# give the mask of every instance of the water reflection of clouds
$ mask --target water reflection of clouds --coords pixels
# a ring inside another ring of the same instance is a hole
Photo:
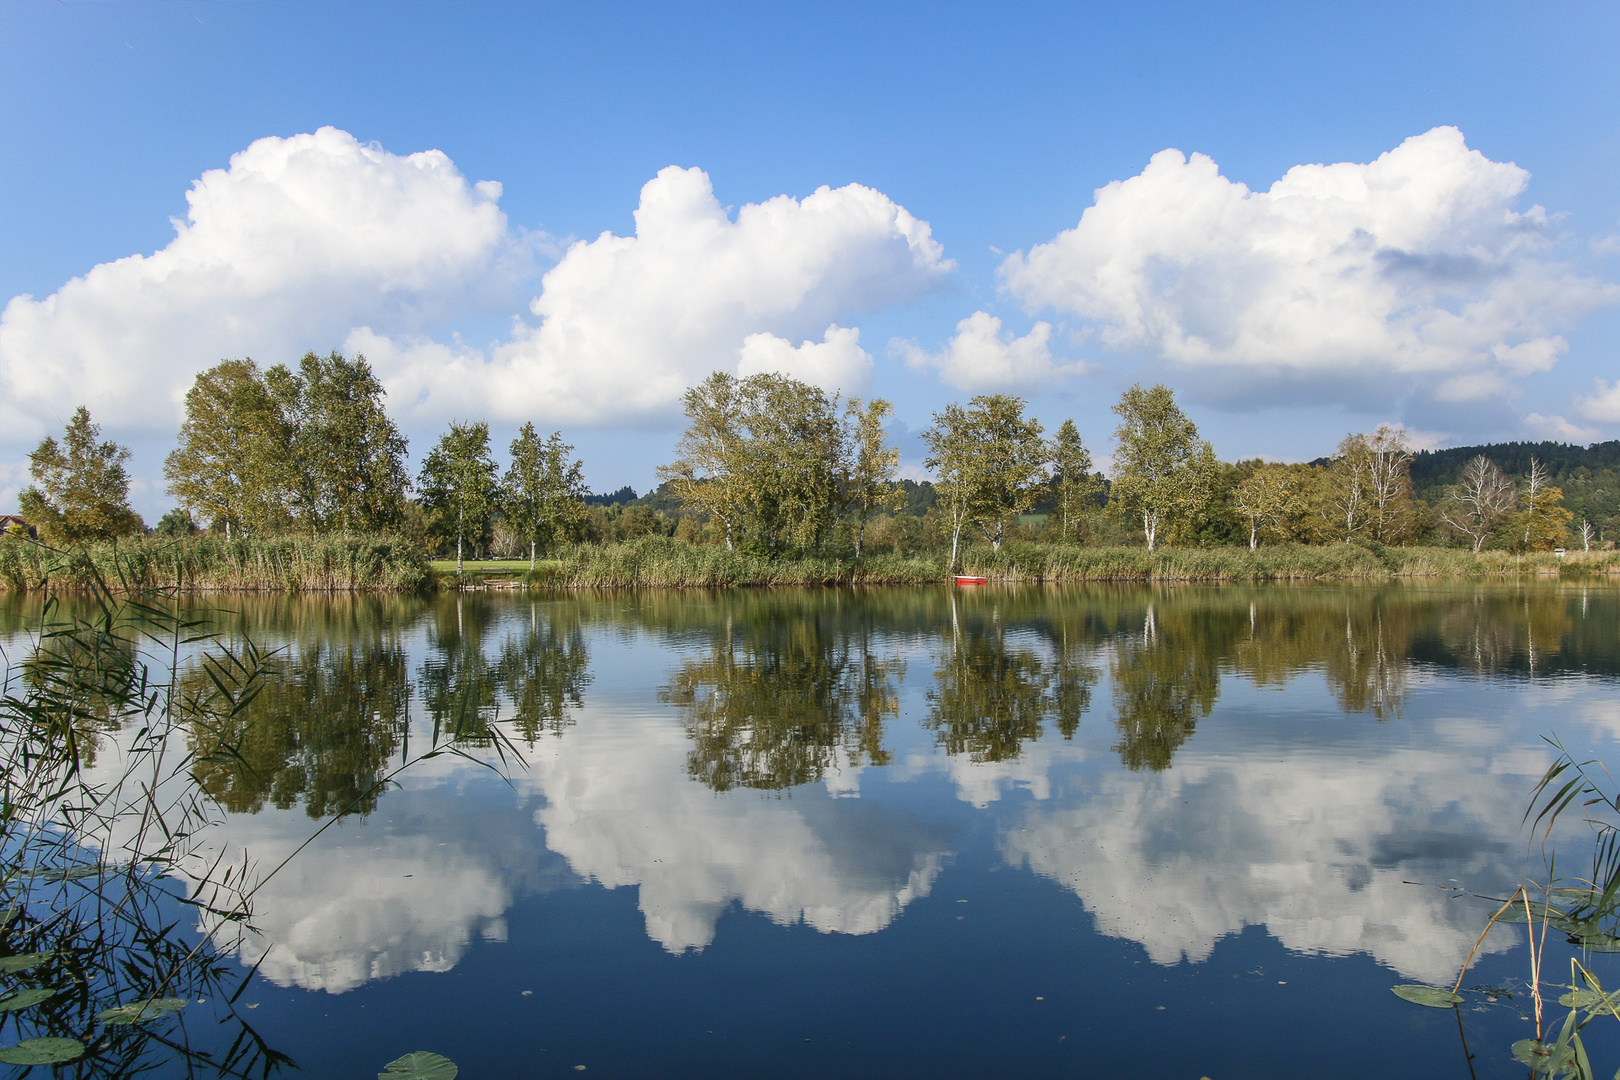
[[[370,981],[413,971],[448,971],[461,960],[475,936],[504,941],[506,913],[516,896],[554,888],[573,880],[554,856],[549,855],[522,810],[490,801],[449,798],[431,788],[391,793],[380,813],[363,823],[335,829],[295,857],[261,889],[254,905],[256,930],[238,943],[243,963],[260,963],[260,972],[279,985],[341,993]],[[246,851],[261,872],[270,870],[310,833],[309,820],[294,810],[231,817],[225,827],[232,852]]]
[[[486,704],[528,702],[536,741],[510,792],[470,763],[448,756],[420,764],[363,824],[348,823],[301,854],[259,894],[261,934],[242,949],[275,982],[336,992],[399,973],[453,968],[479,935],[498,939],[517,897],[581,879],[637,889],[647,934],[673,954],[708,946],[723,912],[737,908],[829,933],[875,934],[933,888],[952,844],[935,819],[885,808],[891,785],[945,783],[995,827],[1001,858],[1062,883],[1086,905],[1101,932],[1141,943],[1155,963],[1205,960],[1224,936],[1259,925],[1293,951],[1338,955],[1365,952],[1416,980],[1451,978],[1483,920],[1478,906],[1402,882],[1419,880],[1490,889],[1517,881],[1525,794],[1550,757],[1533,733],[1563,730],[1596,741],[1620,737],[1608,682],[1578,678],[1538,679],[1532,692],[1512,693],[1490,668],[1413,664],[1399,611],[1318,620],[1268,637],[1250,602],[1214,629],[1166,600],[1108,622],[1124,629],[1104,639],[1061,624],[1037,634],[988,616],[895,643],[839,628],[754,633],[734,653],[702,634],[678,656],[617,624],[598,629],[528,606],[515,624],[445,605],[435,636],[414,631],[403,644],[412,661],[449,652],[453,626],[469,663],[453,670],[441,656],[431,674],[465,672]],[[362,724],[371,756],[347,753],[318,696],[291,701],[289,732],[255,773],[300,779],[292,794],[346,790],[379,772],[393,745]],[[317,827],[300,809],[230,815],[218,838],[264,870]],[[726,775],[797,783],[781,792],[738,786],[721,794],[694,780],[694,762],[796,761],[800,750],[816,768],[731,769]],[[660,692],[690,670],[697,703],[751,689],[761,706],[701,714]],[[814,709],[768,710],[790,696],[843,706],[840,723],[812,723]],[[760,671],[797,672],[793,685],[747,681]],[[885,768],[863,740],[868,733],[893,757]],[[424,702],[432,680],[418,675],[415,702]]]
[[[720,796],[688,778],[685,766],[690,744],[679,724],[651,719],[631,724],[582,725],[566,739],[537,746],[530,772],[548,800],[535,815],[552,849],[565,857],[574,872],[609,887],[637,886],[648,935],[673,953],[710,944],[720,915],[734,903],[786,926],[800,921],[823,932],[866,934],[883,929],[915,898],[927,895],[947,855],[941,834],[921,820],[856,799],[831,797],[815,784],[794,790],[790,798],[737,790]]]
[[[1005,859],[1060,882],[1079,896],[1103,933],[1141,943],[1156,964],[1206,960],[1222,937],[1259,924],[1292,951],[1337,955],[1364,952],[1411,978],[1436,982],[1453,977],[1483,924],[1481,905],[1403,882],[1462,883],[1475,890],[1511,889],[1518,881],[1522,795],[1546,756],[1514,755],[1511,763],[1456,753],[1471,740],[1467,722],[1436,725],[1437,748],[1383,753],[1357,759],[1313,753],[1225,755],[1186,750],[1168,772],[1107,773],[1077,801],[1062,798],[1030,805],[999,840]],[[1504,932],[1486,944],[1487,951],[1506,949],[1512,942]]]

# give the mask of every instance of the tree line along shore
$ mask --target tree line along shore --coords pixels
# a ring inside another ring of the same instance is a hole
[[[1504,446],[1420,454],[1399,427],[1346,436],[1330,455],[1306,464],[1221,461],[1165,386],[1131,387],[1117,404],[1111,469],[1101,473],[1072,419],[1049,436],[1019,397],[995,394],[944,407],[922,434],[931,481],[902,480],[887,426],[894,410],[886,400],[845,399],[781,374],[712,375],[685,393],[686,428],[653,493],[590,494],[571,444],[524,423],[499,468],[486,421],[451,423],[410,476],[406,440],[385,411],[385,392],[364,358],[333,354],[262,370],[251,360],[228,360],[197,376],[165,475],[178,506],[150,530],[128,505],[127,449],[104,440],[85,408],[30,455],[31,481],[0,543],[0,583],[13,590],[103,580],[201,590],[418,591],[482,581],[492,558],[510,585],[613,587],[919,583],[963,573],[1010,581],[1244,581],[1612,573],[1620,568],[1609,534],[1620,524],[1620,447]]]

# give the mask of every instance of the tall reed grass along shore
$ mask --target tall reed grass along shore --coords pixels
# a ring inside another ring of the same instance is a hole
[[[98,576],[125,589],[168,588],[188,591],[409,593],[486,584],[484,573],[434,574],[421,548],[406,539],[384,536],[306,538],[138,540],[61,552],[13,538],[0,540],[0,588],[21,590],[89,588]],[[955,572],[1002,582],[1221,582],[1385,581],[1401,578],[1500,578],[1620,574],[1620,552],[1517,555],[1444,548],[1280,545],[1260,548],[1188,548],[1092,547],[1013,542],[997,553],[987,548],[967,548]],[[944,554],[872,555],[859,559],[814,556],[774,558],[715,546],[696,546],[660,536],[619,543],[571,545],[527,575],[524,562],[507,563],[500,576],[539,588],[723,588],[728,587],[927,584],[947,581],[952,571]]]
[[[1322,546],[1282,545],[1251,550],[1244,548],[1139,548],[1009,543],[999,553],[983,547],[966,549],[955,572],[1006,582],[1238,582],[1338,580],[1389,580],[1395,578],[1485,578],[1620,574],[1620,552],[1526,555],[1439,548],[1370,548],[1347,544]],[[636,588],[854,584],[859,585],[938,583],[952,574],[944,555],[874,555],[858,560],[811,557],[774,559],[712,546],[692,546],[665,538],[644,538],[616,545],[575,545],[533,575],[534,584],[562,587]]]
[[[209,537],[174,539],[144,538],[59,551],[17,538],[0,538],[0,587],[16,591],[35,591],[49,587],[60,592],[97,588],[99,581],[126,592],[148,589],[178,589],[183,591],[288,592],[424,592],[432,588],[434,579],[420,546],[401,537],[380,535],[279,537],[226,540]]]

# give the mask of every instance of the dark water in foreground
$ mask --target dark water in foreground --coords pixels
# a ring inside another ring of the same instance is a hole
[[[503,778],[461,757],[434,758],[306,850],[258,895],[255,935],[239,951],[261,974],[244,996],[262,1033],[314,1077],[368,1077],[405,1051],[429,1049],[453,1058],[468,1077],[924,1077],[1209,1077],[1524,1076],[1506,1048],[1533,1031],[1524,998],[1471,999],[1460,1015],[1403,1003],[1388,991],[1396,982],[1450,983],[1493,907],[1449,886],[1500,896],[1545,864],[1520,823],[1530,788],[1553,757],[1542,734],[1620,763],[1620,588],[1550,586],[940,589],[341,600],[231,598],[217,624],[283,650],[283,672],[242,722],[243,762],[208,766],[197,779],[229,812],[212,843],[271,866],[444,722],[460,720],[478,757],[496,726],[518,741],[526,762]],[[1490,936],[1466,985],[1523,983],[1529,972],[1522,927]],[[1601,1075],[1620,1067],[1620,1023],[1589,1028]],[[17,599],[0,598],[0,636],[14,636],[29,614]],[[1565,973],[1572,950],[1553,935],[1546,966]],[[1574,831],[1563,838],[1567,869],[1585,854]],[[1595,970],[1620,985],[1620,966],[1599,955]]]

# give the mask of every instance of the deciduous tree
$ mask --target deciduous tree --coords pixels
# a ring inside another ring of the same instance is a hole
[[[293,468],[292,429],[272,396],[256,364],[250,359],[226,360],[199,375],[185,398],[185,418],[179,431],[177,448],[166,457],[164,468],[169,493],[204,523],[222,523],[228,539],[237,531],[269,532],[288,525],[289,482]]]
[[[1268,529],[1281,534],[1300,493],[1289,466],[1264,463],[1255,466],[1250,475],[1238,484],[1234,498],[1235,506],[1249,526],[1249,545],[1252,550],[1257,549],[1262,533]]]
[[[29,456],[32,483],[19,496],[21,515],[38,529],[42,538],[52,542],[79,543],[140,533],[144,523],[128,504],[129,479],[124,466],[129,457],[128,449],[111,441],[99,441],[100,429],[81,405],[66,427],[62,444],[48,435]]]
[[[787,544],[816,547],[842,511],[846,448],[835,402],[820,389],[779,374],[761,373],[741,380],[718,371],[684,396],[688,427],[677,447],[677,461],[659,468],[659,475],[686,507],[705,513],[720,525],[729,548],[745,539],[772,553]]]
[[[1513,483],[1496,465],[1483,455],[1477,455],[1465,465],[1457,484],[1450,489],[1441,508],[1441,519],[1458,532],[1470,538],[1474,552],[1478,553],[1491,532],[1511,515],[1517,504],[1517,492]]]
[[[1072,419],[1066,419],[1056,433],[1049,451],[1052,467],[1052,489],[1055,500],[1055,513],[1059,515],[1059,539],[1066,541],[1081,512],[1094,498],[1100,486],[1097,477],[1092,473],[1093,463],[1089,451],[1085,446]]]
[[[1563,545],[1567,540],[1569,524],[1574,514],[1562,506],[1563,493],[1559,487],[1551,484],[1551,475],[1538,459],[1532,457],[1522,489],[1518,527],[1522,534],[1523,549],[1527,551],[1549,551]]]
[[[306,353],[295,374],[279,364],[266,373],[266,382],[294,436],[291,466],[297,471],[294,488],[297,513],[307,528],[349,531],[384,531],[398,528],[403,519],[408,476],[405,466],[406,441],[383,407],[386,392],[362,355],[349,360],[335,351],[325,358]]]
[[[1047,450],[1039,421],[1023,417],[1024,399],[1003,395],[984,395],[973,398],[966,408],[953,404],[933,416],[934,424],[921,435],[930,452],[924,463],[936,473],[935,487],[951,523],[953,567],[957,560],[961,528],[969,521],[977,522],[995,551],[1001,547],[1007,518],[1028,510],[1038,498],[1046,479]]]
[[[502,504],[507,517],[518,526],[519,533],[529,540],[530,568],[534,568],[537,542],[543,540],[549,545],[566,531],[581,526],[587,513],[584,498],[587,493],[582,474],[582,461],[568,461],[575,447],[563,442],[559,432],[553,432],[547,440],[540,440],[532,423],[525,423],[518,436],[510,445],[510,465],[502,483]]]
[[[463,546],[466,538],[481,536],[495,505],[497,469],[491,456],[487,422],[453,424],[424,459],[418,483],[422,505],[434,515],[440,531],[456,538],[457,574],[463,572]]]
[[[1139,384],[1128,389],[1113,409],[1121,421],[1115,432],[1114,482],[1109,495],[1125,513],[1139,516],[1150,552],[1167,525],[1196,511],[1202,500],[1201,468],[1213,460],[1213,452],[1198,435],[1196,426],[1175,404],[1172,391],[1161,383],[1145,390]]]
[[[846,434],[849,471],[845,481],[845,497],[856,521],[855,554],[858,559],[863,555],[867,521],[876,512],[897,509],[904,505],[905,495],[895,482],[899,459],[899,450],[889,444],[883,425],[893,412],[892,404],[879,397],[866,404],[852,397],[846,407]]]

